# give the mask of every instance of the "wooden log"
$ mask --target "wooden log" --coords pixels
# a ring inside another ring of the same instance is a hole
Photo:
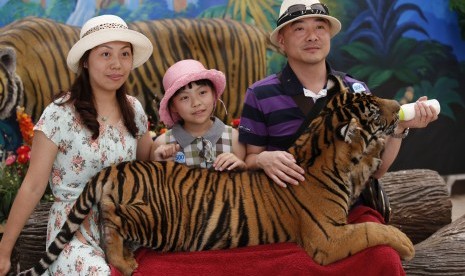
[[[465,215],[456,220],[452,223],[442,228],[427,239],[420,243],[415,245],[416,255],[411,261],[402,263],[407,275],[425,275],[432,276],[437,275],[446,276],[450,276],[454,275],[461,276],[465,275]]]
[[[52,202],[47,202],[45,203],[40,203],[36,208],[23,229],[17,243],[17,253],[19,260],[19,266],[21,270],[30,268],[36,264],[40,259],[45,251],[48,217]]]
[[[421,169],[387,172],[380,180],[385,189],[391,203],[392,213],[390,224],[397,227],[407,234],[414,244],[418,243],[424,240],[441,228],[451,222],[452,205],[445,181],[436,171]]]

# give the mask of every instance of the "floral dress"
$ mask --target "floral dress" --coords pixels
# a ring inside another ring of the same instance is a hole
[[[135,119],[138,130],[137,138],[135,138],[129,133],[121,120],[116,125],[111,125],[100,122],[100,128],[99,137],[95,140],[91,139],[92,134],[81,122],[72,105],[59,105],[52,103],[46,108],[35,126],[34,130],[42,131],[58,148],[58,153],[54,162],[49,183],[55,199],[50,211],[47,233],[47,247],[49,246],[63,225],[71,208],[90,178],[102,169],[112,164],[135,159],[136,155],[137,140],[147,131],[147,118],[140,102],[132,96],[127,96],[135,111]],[[98,212],[95,205],[91,212],[79,229],[87,243],[81,242],[75,235],[69,244],[67,244],[57,260],[53,263],[48,272],[53,275],[110,275],[110,269],[104,258],[104,254],[99,245],[100,239],[98,228]],[[83,225],[88,225],[88,231]]]

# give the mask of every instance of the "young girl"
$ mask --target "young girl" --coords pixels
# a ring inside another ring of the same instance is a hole
[[[171,160],[194,167],[207,168],[213,168],[220,171],[224,170],[245,169],[244,157],[246,153],[244,145],[238,142],[238,130],[226,125],[217,118],[212,116],[217,102],[224,91],[226,81],[223,73],[213,69],[208,70],[199,62],[195,60],[182,60],[171,66],[164,75],[163,82],[165,93],[160,104],[160,119],[170,130],[158,137],[152,145],[151,159],[156,161]]]
[[[132,69],[145,63],[153,52],[153,47],[149,39],[140,33],[129,29],[121,18],[111,15],[102,15],[91,19],[83,25],[79,41],[72,47],[67,57],[68,68],[78,74],[76,79],[69,90],[60,94],[44,111],[34,128],[34,137],[29,168],[13,205],[0,246],[0,275],[4,275],[9,271],[11,252],[21,230],[40,199],[49,182],[55,199],[50,211],[47,235],[47,247],[55,237],[65,221],[70,209],[90,178],[100,170],[112,164],[128,160],[148,160],[152,141],[147,130],[147,117],[140,102],[127,94],[126,81]],[[110,275],[110,268],[105,259],[104,253],[99,244],[98,209],[94,208],[71,241],[48,270],[51,275]]]

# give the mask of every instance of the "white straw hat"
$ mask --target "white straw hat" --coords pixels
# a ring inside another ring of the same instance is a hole
[[[133,30],[128,29],[127,24],[120,17],[113,15],[102,15],[89,19],[83,26],[80,33],[80,38],[73,46],[69,52],[67,58],[67,62],[68,66],[73,72],[77,73],[80,59],[86,51],[105,43],[115,41],[122,41],[131,43],[133,48],[133,68],[136,68],[146,62],[153,52],[153,46],[149,39],[143,34]]]
[[[286,25],[299,19],[313,17],[323,18],[329,21],[330,25],[330,32],[331,38],[335,36],[341,29],[341,22],[337,19],[329,15],[329,11],[327,7],[318,0],[284,0],[281,5],[279,16],[277,22],[277,27],[273,31],[270,36],[270,40],[274,45],[280,47],[277,39],[279,31]]]

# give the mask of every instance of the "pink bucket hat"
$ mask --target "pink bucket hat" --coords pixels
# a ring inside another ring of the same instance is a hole
[[[163,97],[160,103],[160,107],[159,111],[160,119],[168,128],[170,128],[181,119],[178,114],[169,110],[169,102],[172,97],[178,90],[191,82],[204,79],[208,79],[212,82],[216,92],[216,100],[218,100],[224,91],[226,83],[226,79],[223,72],[213,69],[206,69],[203,64],[196,60],[186,59],[173,64],[166,72],[163,78],[163,85],[165,92]]]

